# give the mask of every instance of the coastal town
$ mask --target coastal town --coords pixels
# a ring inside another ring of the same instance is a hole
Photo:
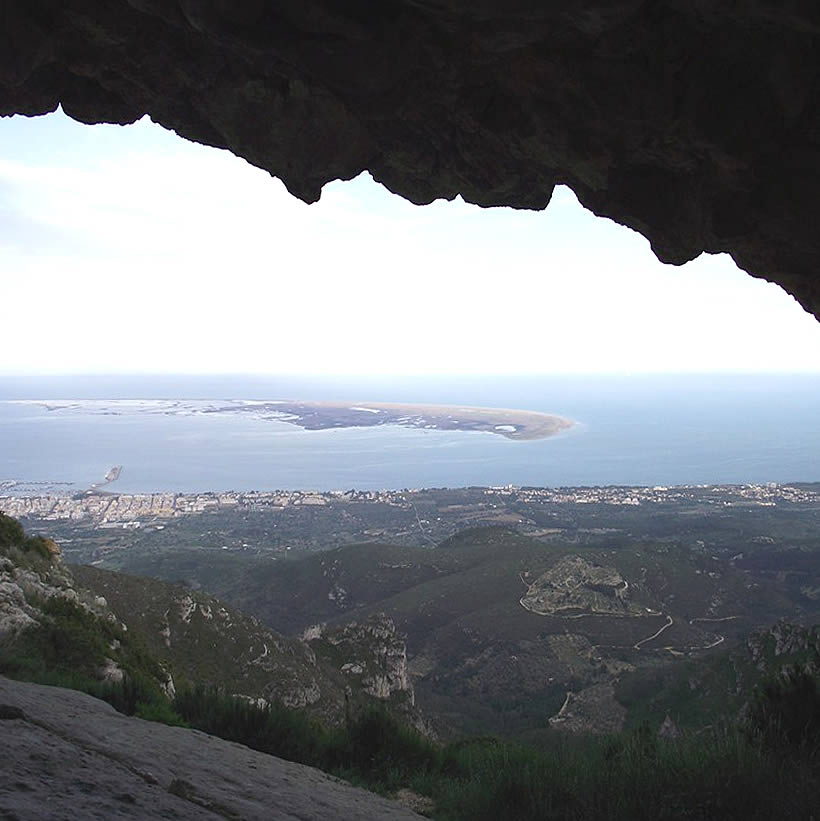
[[[410,510],[419,497],[426,499],[438,492],[434,489],[317,491],[287,490],[233,492],[124,494],[89,492],[81,494],[53,493],[45,495],[15,495],[13,482],[0,483],[0,509],[8,515],[49,521],[66,520],[93,522],[98,525],[139,525],[144,522],[219,511],[274,512],[297,507],[322,507],[334,504],[355,503],[377,503]],[[614,486],[563,488],[535,488],[510,485],[497,487],[453,489],[445,491],[448,497],[459,492],[470,497],[461,507],[476,505],[493,509],[512,501],[539,504],[573,505],[592,504],[638,506],[690,502],[728,507],[741,505],[774,506],[779,503],[820,503],[820,486],[768,484],[631,487]],[[445,506],[445,512],[455,512],[456,508],[451,504]]]

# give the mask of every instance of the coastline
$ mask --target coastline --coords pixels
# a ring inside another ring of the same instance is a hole
[[[9,404],[38,405],[49,413],[76,412],[118,416],[133,413],[168,415],[193,414],[250,416],[287,423],[309,431],[349,428],[365,428],[389,425],[420,430],[465,431],[493,433],[511,440],[526,441],[545,439],[576,426],[575,421],[555,414],[530,410],[476,406],[359,401],[282,399],[256,400],[233,399],[216,401],[194,400],[2,400]],[[118,479],[106,476],[106,482]]]

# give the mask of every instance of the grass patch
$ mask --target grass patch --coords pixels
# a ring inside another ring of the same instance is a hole
[[[127,715],[132,715],[148,720],[158,721],[173,726],[188,726],[174,710],[170,702],[160,689],[156,681],[143,675],[125,675],[121,681],[101,681],[79,672],[62,669],[49,669],[43,665],[34,663],[31,656],[22,656],[0,648],[0,673],[14,679],[50,686],[59,687],[80,691],[111,704],[116,710]]]

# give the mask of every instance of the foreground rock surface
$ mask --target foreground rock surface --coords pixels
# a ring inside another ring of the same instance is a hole
[[[392,802],[339,781],[315,769],[275,758],[197,731],[174,728],[121,715],[105,703],[79,692],[13,681],[0,677],[0,736],[3,752],[3,777],[0,781],[0,817],[22,821],[53,819],[143,819],[147,818],[272,820],[381,819],[388,821],[409,821],[422,817]]]
[[[385,0],[375,3],[304,0],[274,3],[177,0],[93,0],[0,2],[0,114],[43,114],[61,104],[69,115],[84,122],[131,122],[145,114],[187,138],[227,149],[281,178],[296,196],[313,202],[327,181],[352,178],[366,169],[390,189],[418,203],[460,195],[477,204],[544,208],[556,183],[569,184],[586,207],[642,232],[660,259],[678,264],[705,252],[729,252],[743,269],[778,282],[820,316],[820,201],[816,195],[820,181],[820,4],[749,0],[725,3],[673,0],[573,0],[563,3],[528,3],[505,0]]]

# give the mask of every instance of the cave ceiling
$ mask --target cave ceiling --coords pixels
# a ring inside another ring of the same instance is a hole
[[[0,0],[0,114],[39,115],[61,106],[69,116],[86,123],[128,123],[146,115],[185,138],[229,150],[280,178],[296,197],[315,202],[327,181],[353,178],[365,169],[392,191],[418,204],[458,196],[483,206],[546,207],[556,184],[570,185],[585,207],[642,232],[661,261],[680,264],[706,252],[728,252],[747,272],[779,283],[808,310],[820,317],[820,4],[813,0],[608,0],[378,0]]]

